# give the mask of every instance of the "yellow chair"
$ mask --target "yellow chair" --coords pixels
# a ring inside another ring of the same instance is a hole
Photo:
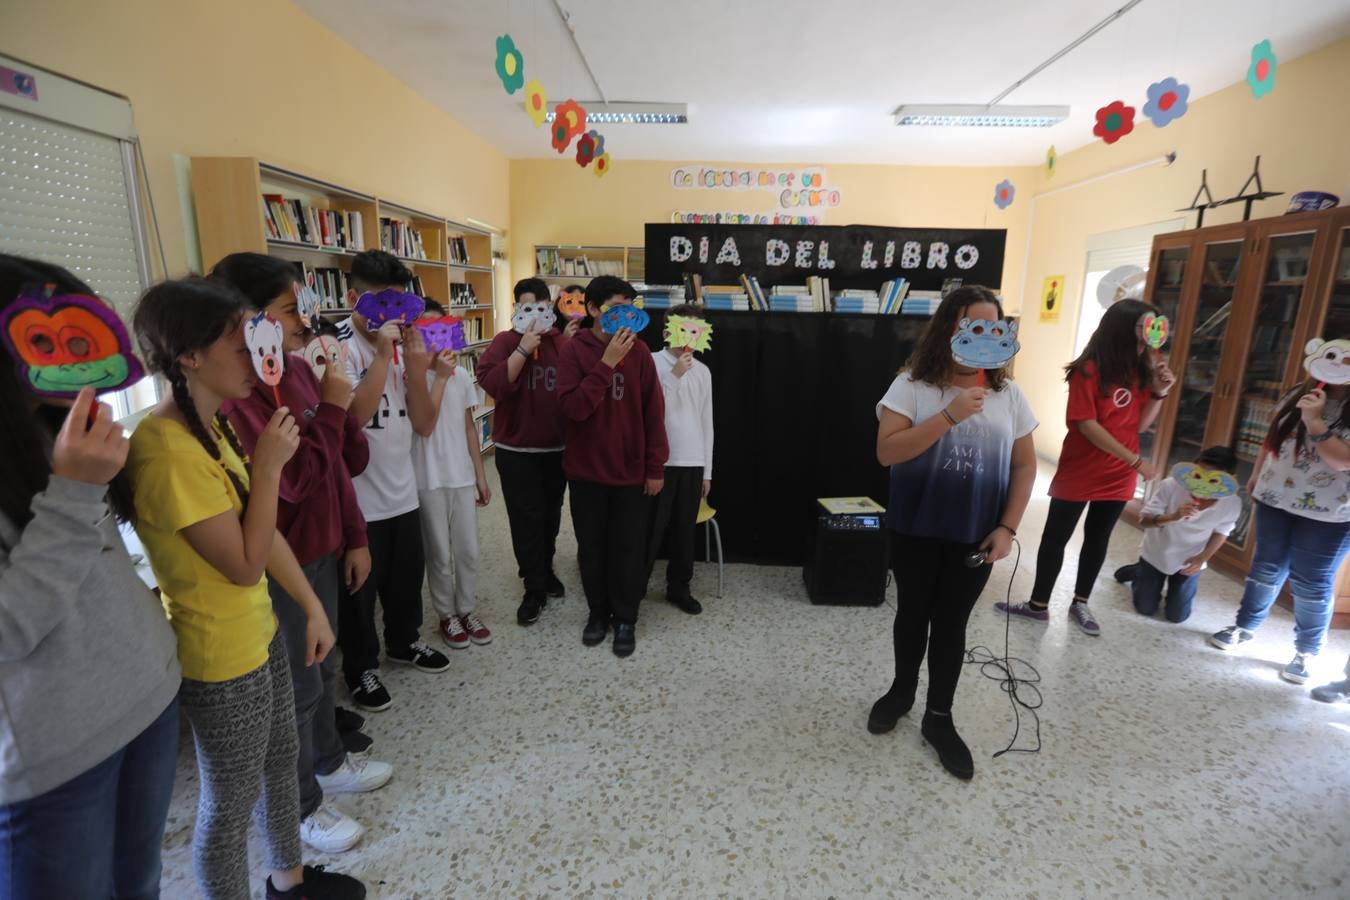
[[[715,518],[716,510],[709,505],[706,498],[702,498],[696,518],[696,524],[706,526],[705,535],[705,557],[707,561],[711,561],[711,547],[715,540],[718,556],[718,598],[723,597],[723,589],[724,571],[722,545],[720,537],[720,528]]]

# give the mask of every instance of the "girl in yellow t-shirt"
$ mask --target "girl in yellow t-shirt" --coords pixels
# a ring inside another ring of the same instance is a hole
[[[298,746],[288,662],[272,610],[264,572],[272,574],[307,615],[306,665],[322,660],[334,645],[334,636],[320,603],[276,525],[280,473],[298,445],[298,428],[285,407],[279,408],[258,440],[251,469],[219,407],[225,399],[243,399],[256,380],[242,331],[249,301],[232,289],[200,278],[162,283],[145,294],[135,313],[134,328],[147,364],[169,381],[173,392],[142,421],[132,436],[127,470],[132,480],[138,532],[151,562],[177,639],[184,677],[179,700],[194,732],[201,788],[193,846],[194,865],[201,890],[209,900],[249,897],[246,827],[253,808],[268,852],[267,898],[360,898],[365,888],[353,878],[302,866],[296,764]]]

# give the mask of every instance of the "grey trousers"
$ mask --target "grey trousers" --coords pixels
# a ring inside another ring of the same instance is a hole
[[[464,616],[474,611],[479,559],[478,522],[475,486],[457,488],[440,488],[418,491],[423,546],[431,599],[439,617]]]
[[[248,900],[250,894],[247,837],[250,810],[262,835],[271,870],[287,870],[301,865],[300,821],[296,773],[297,738],[291,682],[286,654],[279,631],[269,645],[267,662],[241,677],[222,682],[202,682],[184,678],[180,690],[181,711],[192,725],[200,783],[197,819],[193,839],[193,863],[199,886],[207,900]]]
[[[295,705],[295,717],[299,743],[297,764],[301,820],[305,819],[318,809],[324,797],[315,774],[329,775],[345,761],[346,753],[335,724],[338,655],[334,650],[320,663],[305,667],[307,619],[302,609],[275,580],[269,580],[269,591],[288,658]],[[337,628],[340,573],[337,557],[330,555],[302,567],[307,580],[319,598],[333,628]]]

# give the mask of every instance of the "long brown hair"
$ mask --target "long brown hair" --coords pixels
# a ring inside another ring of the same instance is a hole
[[[1005,317],[1000,298],[994,291],[980,285],[968,285],[953,290],[944,297],[931,319],[902,371],[908,371],[912,379],[943,388],[952,384],[957,368],[951,345],[952,337],[970,306],[981,303],[993,304],[997,309],[1000,320]],[[995,391],[1001,391],[1008,381],[1006,368],[984,369],[986,386]]]
[[[1066,381],[1090,362],[1096,369],[1100,391],[1103,396],[1116,387],[1139,389],[1151,383],[1153,372],[1147,349],[1141,351],[1139,347],[1138,325],[1141,317],[1148,313],[1159,314],[1158,308],[1138,300],[1124,299],[1109,306],[1080,356],[1065,367]]]
[[[1296,461],[1303,450],[1307,437],[1307,429],[1302,418],[1302,413],[1296,404],[1301,397],[1317,387],[1318,380],[1309,378],[1293,388],[1280,402],[1273,417],[1262,448],[1263,453],[1268,452],[1274,456],[1278,456],[1280,449],[1292,433],[1295,437],[1295,445],[1293,457]],[[1333,428],[1347,428],[1346,411],[1349,404],[1345,404]]]

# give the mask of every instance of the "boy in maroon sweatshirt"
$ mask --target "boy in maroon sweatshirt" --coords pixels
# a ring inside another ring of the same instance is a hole
[[[281,472],[277,528],[291,548],[332,623],[337,623],[340,582],[353,591],[366,581],[371,565],[366,526],[351,479],[366,468],[370,450],[360,422],[349,412],[353,386],[340,362],[329,360],[321,382],[298,351],[305,347],[309,332],[298,311],[298,271],[287,261],[260,254],[236,253],[221,259],[210,277],[229,284],[282,324],[284,371],[277,389],[282,405],[290,410],[300,429],[300,446]],[[347,850],[361,838],[363,827],[325,799],[325,793],[365,792],[379,788],[391,779],[391,765],[348,754],[335,723],[337,654],[330,654],[323,662],[305,667],[307,617],[274,579],[268,589],[289,656],[300,748],[297,759],[302,838],[318,851],[332,853]],[[279,405],[271,387],[259,382],[247,399],[227,402],[221,407],[249,454]]]
[[[560,354],[568,341],[555,327],[541,332],[530,326],[524,333],[512,329],[497,334],[476,364],[477,383],[495,400],[492,428],[496,464],[507,512],[513,548],[525,593],[516,615],[519,625],[526,626],[536,622],[549,597],[562,598],[566,590],[552,570],[566,481],[563,472],[564,420],[557,390]],[[519,281],[513,289],[517,306],[549,302],[550,291],[542,279],[532,278]]]
[[[562,349],[558,389],[567,424],[563,464],[571,493],[571,509],[578,546],[581,574],[590,614],[582,638],[587,647],[603,642],[612,620],[615,628],[613,652],[622,658],[634,653],[637,608],[645,589],[645,540],[649,498],[661,492],[668,450],[662,390],[650,351],[629,328],[610,335],[602,331],[602,310],[632,302],[636,292],[628,282],[613,276],[598,276],[586,287],[586,307],[594,325],[580,332]]]

